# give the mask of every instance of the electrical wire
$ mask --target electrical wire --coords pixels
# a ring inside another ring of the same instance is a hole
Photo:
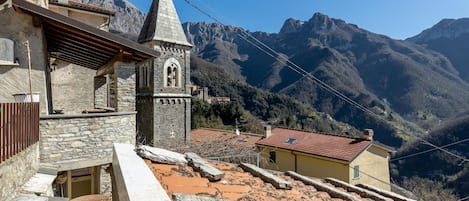
[[[388,122],[385,118],[379,115],[362,105],[351,99],[339,91],[329,85],[308,72],[285,56],[267,45],[253,36],[249,33],[243,29],[240,29],[245,36],[238,33],[241,37],[243,39],[258,49],[274,59],[284,64],[289,68],[304,77],[306,77],[316,83],[322,88],[328,91],[340,99],[362,111],[369,114],[384,122]],[[426,140],[418,134],[409,133],[409,135],[414,137],[428,145],[445,153],[461,160],[462,160],[462,163],[469,161],[469,160],[464,157],[460,156],[442,148],[435,145]],[[186,3],[203,14],[217,23],[222,24],[219,20],[188,0],[184,0]],[[249,38],[255,41],[249,41]]]
[[[415,153],[404,156],[403,156],[396,158],[391,159],[390,162],[391,162],[408,158],[416,156],[430,152],[437,150],[439,150],[435,148],[432,148],[427,150]],[[440,147],[440,148],[444,148],[448,147],[462,143],[469,141],[469,138],[464,138],[466,139],[461,140],[448,144],[441,146]]]

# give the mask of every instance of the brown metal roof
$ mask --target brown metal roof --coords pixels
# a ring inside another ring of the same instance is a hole
[[[50,0],[49,2],[50,4],[62,6],[72,8],[81,10],[94,12],[103,14],[108,15],[114,15],[115,13],[116,12],[100,7],[95,5],[87,4],[69,0],[69,1],[62,2],[58,0]]]
[[[330,158],[346,161],[351,161],[373,143],[370,140],[325,134],[303,131],[281,128],[272,129],[272,136],[261,140],[255,144],[261,145],[295,151]],[[290,139],[296,139],[291,143],[286,143]]]
[[[23,0],[13,0],[13,4],[16,9],[20,9],[24,12],[40,19],[44,30],[47,42],[47,47],[49,52],[56,52],[59,54],[51,54],[51,57],[96,70],[109,62],[119,53],[131,54],[131,59],[137,62],[143,61],[154,57],[158,57],[159,53],[140,44],[128,40],[80,22]]]

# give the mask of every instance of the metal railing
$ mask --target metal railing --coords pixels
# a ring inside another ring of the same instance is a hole
[[[15,155],[27,148],[33,144],[39,141],[39,103],[0,103],[0,164]]]

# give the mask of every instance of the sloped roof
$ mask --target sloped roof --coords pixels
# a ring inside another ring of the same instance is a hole
[[[263,181],[259,178],[252,175],[248,172],[244,172],[241,168],[236,165],[228,163],[211,163],[211,165],[224,172],[225,176],[221,181],[215,182],[211,182],[206,178],[201,177],[199,173],[194,171],[190,166],[182,166],[153,163],[150,161],[146,161],[152,170],[155,176],[165,189],[170,198],[172,194],[184,194],[228,200],[262,200],[269,201],[284,200],[292,201],[311,200],[315,201],[332,200],[339,201],[343,199],[333,198],[326,192],[318,190],[312,186],[304,184],[289,177],[280,172],[274,172],[274,175],[283,179],[291,183],[293,188],[291,190],[277,189],[272,185]],[[350,193],[358,198],[362,198],[358,194]]]
[[[153,0],[152,4],[138,38],[138,42],[142,43],[149,41],[161,41],[173,43],[186,46],[193,47],[187,40],[183,31],[179,18],[172,0]]]
[[[66,1],[54,0],[49,0],[49,3],[54,5],[58,5],[71,8],[82,10],[99,13],[107,15],[113,15],[116,13],[115,12],[98,6],[84,3],[79,2],[70,0]]]
[[[371,145],[372,141],[361,138],[355,138],[335,135],[296,130],[281,128],[276,128],[272,130],[272,134],[270,137],[263,139],[255,144],[261,145],[295,151],[330,158],[346,161],[351,161],[363,151]],[[285,143],[290,139],[297,139],[292,143]]]
[[[12,0],[15,9],[19,9],[25,13],[40,19],[45,35],[47,42],[47,47],[49,52],[56,52],[61,54],[55,55],[51,54],[51,57],[92,69],[98,69],[113,59],[119,52],[126,52],[131,54],[131,59],[138,62],[146,60],[153,57],[157,57],[161,54],[143,45],[125,39],[110,33],[88,25],[73,19],[23,0]]]

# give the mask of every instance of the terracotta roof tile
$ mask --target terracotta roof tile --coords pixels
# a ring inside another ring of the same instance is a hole
[[[286,201],[315,200],[320,201],[341,200],[343,199],[332,199],[328,193],[318,191],[312,186],[306,185],[287,176],[279,172],[273,173],[277,176],[289,181],[294,188],[290,190],[285,190],[277,189],[269,183],[266,183],[259,178],[255,177],[233,164],[225,163],[216,163],[212,162],[211,164],[225,173],[225,177],[221,181],[215,182],[211,182],[204,178],[187,166],[169,165],[153,163],[147,160],[146,162],[150,167],[170,197],[174,193],[179,193],[218,198],[231,200],[248,201],[256,200],[257,201],[274,201],[281,200]]]
[[[260,140],[255,144],[301,152],[325,157],[347,161],[351,161],[360,153],[373,142],[364,139],[325,134],[303,131],[281,128],[272,129],[272,134],[270,137]],[[291,139],[295,139],[293,143],[286,143],[289,138]]]

